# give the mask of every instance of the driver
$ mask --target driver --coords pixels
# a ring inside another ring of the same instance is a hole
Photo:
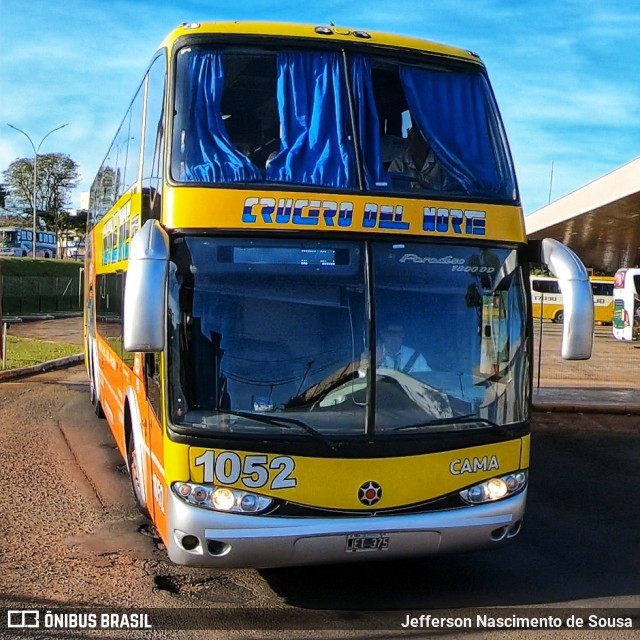
[[[390,319],[381,325],[380,333],[381,340],[377,347],[377,368],[385,368],[392,369],[408,373],[431,371],[423,355],[418,351],[410,347],[403,344],[404,334],[404,326],[400,320]]]

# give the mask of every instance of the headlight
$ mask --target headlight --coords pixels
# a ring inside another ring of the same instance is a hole
[[[173,494],[189,504],[217,511],[237,513],[255,513],[263,511],[269,507],[274,502],[271,498],[236,489],[211,485],[202,485],[186,482],[177,482],[172,485]]]
[[[459,492],[460,497],[466,502],[470,504],[480,504],[488,502],[492,502],[512,495],[522,490],[527,484],[528,471],[524,470],[510,474],[490,479]]]

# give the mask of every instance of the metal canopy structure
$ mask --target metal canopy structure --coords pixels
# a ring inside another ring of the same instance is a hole
[[[640,157],[606,175],[530,214],[524,220],[529,239],[549,237],[559,240],[571,248],[581,259],[588,268],[611,275],[619,268],[640,266]]]

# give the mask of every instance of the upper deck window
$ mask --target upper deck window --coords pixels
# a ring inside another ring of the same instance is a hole
[[[178,56],[172,158],[172,178],[177,181],[216,184],[242,183],[285,184],[337,190],[364,190],[420,196],[481,198],[513,202],[516,197],[515,181],[505,138],[487,80],[478,67],[451,69],[372,56],[352,55],[334,51],[267,50],[194,46],[182,49]]]

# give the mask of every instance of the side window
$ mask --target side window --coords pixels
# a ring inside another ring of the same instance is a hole
[[[166,78],[166,62],[164,52],[154,60],[147,76],[146,95],[146,112],[144,138],[144,147],[142,177],[143,201],[143,219],[160,218],[164,156],[164,109]]]
[[[605,283],[592,283],[593,295],[606,296],[613,296],[613,284]]]
[[[142,114],[144,93],[141,86],[136,94],[92,185],[90,193],[89,213],[89,226],[94,225],[106,214],[120,196],[134,184],[138,178],[140,159],[140,150],[142,130]]]
[[[143,90],[139,89],[129,109],[113,143],[110,158],[115,168],[116,184],[116,199],[122,195],[137,180],[139,165],[140,139],[142,127],[142,110]]]
[[[559,294],[560,292],[559,286],[557,282],[553,280],[532,280],[532,286],[533,290],[541,293],[548,294]]]
[[[111,147],[98,173],[92,189],[92,204],[95,211],[96,221],[103,217],[115,202],[117,191],[119,187],[119,177],[117,171],[117,148]]]
[[[140,163],[140,156],[142,129],[142,118],[144,94],[144,88],[142,85],[136,95],[130,107],[128,128],[126,132],[126,150],[125,163],[122,169],[122,192],[128,190],[138,179]]]
[[[97,331],[118,355],[123,356],[122,343],[122,313],[123,293],[124,273],[112,273],[110,274],[101,274],[97,276],[97,290],[96,311]]]

